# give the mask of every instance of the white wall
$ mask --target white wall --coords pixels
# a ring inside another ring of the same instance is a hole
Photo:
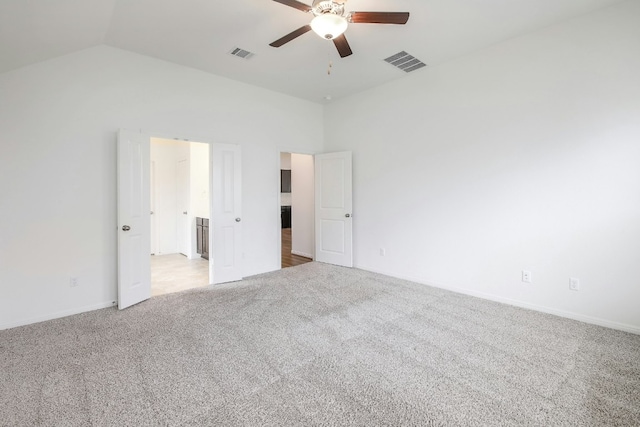
[[[191,204],[192,216],[196,217],[209,218],[210,203],[209,182],[209,144],[192,142],[190,145],[191,187]]]
[[[116,298],[116,133],[119,128],[142,129],[156,136],[172,136],[207,142],[214,141],[240,144],[242,148],[243,178],[243,274],[247,276],[280,268],[277,248],[279,215],[276,197],[279,146],[284,145],[303,151],[321,151],[323,143],[323,130],[316,117],[322,114],[322,106],[183,67],[120,50],[103,46],[85,50],[0,75],[0,223],[0,329],[110,305]],[[79,286],[71,288],[68,281],[71,276],[79,278]]]
[[[291,195],[292,217],[292,253],[298,255],[314,259],[314,159],[311,155],[291,153],[292,189]]]
[[[156,249],[155,255],[162,255],[178,253],[178,219],[179,215],[178,200],[177,162],[186,160],[190,161],[189,154],[189,142],[169,140],[157,138],[151,138],[150,157],[155,166],[155,188],[151,189],[154,193],[155,204],[153,208],[156,227]]]
[[[640,283],[637,274],[640,254],[640,1],[632,1],[524,36],[448,63],[416,72],[398,81],[331,104],[325,109],[325,150],[354,150],[354,259],[358,267],[624,329],[640,332]],[[533,272],[533,284],[527,286],[520,281],[523,268]],[[570,276],[581,279],[582,291],[569,291]],[[387,256],[380,256],[379,248],[385,248]]]
[[[280,152],[280,169],[283,170],[291,170],[291,153],[284,152]]]

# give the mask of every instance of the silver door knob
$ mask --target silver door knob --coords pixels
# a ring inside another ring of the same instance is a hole
[[[345,215],[346,218],[350,218],[351,216],[352,215],[348,213],[346,214]]]
[[[126,225],[125,224],[122,228],[123,231],[129,231],[131,229],[130,226]]]
[[[236,223],[237,222],[241,222],[241,218],[237,217],[239,218],[235,218]]]
[[[187,211],[183,211],[183,214],[186,215],[187,215]]]

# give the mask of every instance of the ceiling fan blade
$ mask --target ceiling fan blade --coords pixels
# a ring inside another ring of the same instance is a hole
[[[311,25],[305,25],[277,40],[271,43],[270,42],[270,46],[276,47],[280,47],[285,44],[306,33],[311,30]]]
[[[387,24],[406,24],[409,18],[409,12],[353,12],[350,14],[351,22],[356,23],[364,23]]]
[[[295,0],[272,0],[274,1],[291,7],[295,8],[304,12],[308,12],[312,10],[311,6],[305,4],[297,1]]]
[[[344,34],[341,35],[333,39],[334,44],[336,47],[342,59],[343,58],[352,55],[352,51],[346,38]]]

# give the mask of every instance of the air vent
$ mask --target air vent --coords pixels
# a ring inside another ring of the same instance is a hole
[[[253,53],[240,48],[234,48],[230,53],[231,55],[236,56],[243,59],[248,59],[254,55]]]
[[[426,64],[404,51],[403,51],[396,54],[385,59],[385,61],[398,68],[408,73],[424,67],[426,66]]]

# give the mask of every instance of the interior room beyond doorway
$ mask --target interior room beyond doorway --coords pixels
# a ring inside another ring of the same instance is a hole
[[[280,157],[280,195],[281,217],[281,269],[313,261],[314,255],[314,160],[312,155],[281,152]]]
[[[209,285],[209,256],[203,241],[208,241],[208,224],[210,215],[209,174],[209,144],[156,138],[151,138],[150,165],[151,249],[151,295],[155,296]],[[202,226],[203,222],[207,224],[206,230]]]
[[[152,296],[156,296],[166,294],[182,291],[199,287],[208,286],[209,268],[208,261],[202,258],[199,258],[191,260],[181,254],[169,254],[163,255],[151,256],[151,290]]]

